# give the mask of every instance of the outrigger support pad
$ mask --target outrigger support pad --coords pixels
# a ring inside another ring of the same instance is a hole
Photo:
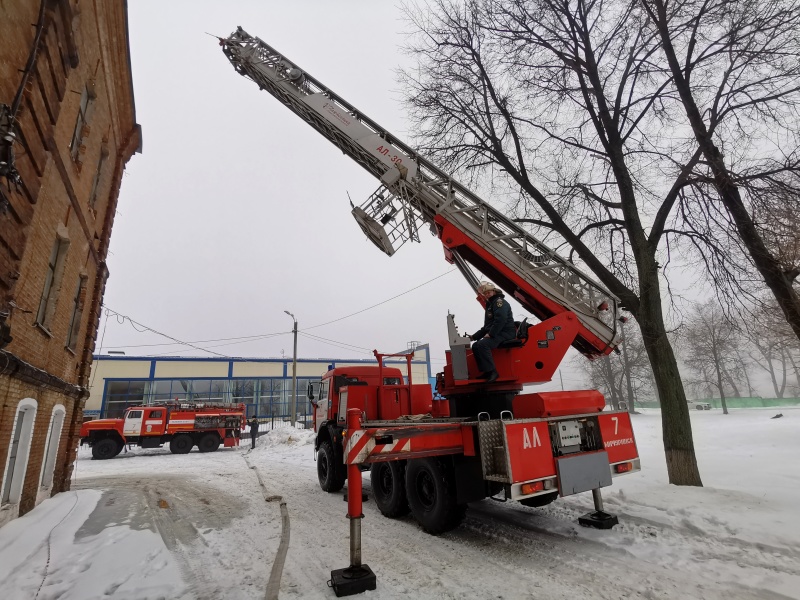
[[[367,591],[376,589],[376,577],[374,573],[367,564],[363,564],[358,566],[353,566],[341,569],[331,571],[331,577],[330,584],[333,589],[336,596],[339,597],[352,595]]]
[[[603,510],[603,503],[600,488],[592,489],[593,498],[595,506],[595,512],[588,513],[582,516],[578,519],[580,525],[599,529],[610,529],[619,523],[617,516],[608,513]]]

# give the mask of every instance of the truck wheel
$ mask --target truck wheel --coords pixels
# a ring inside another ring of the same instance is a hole
[[[197,445],[200,452],[212,452],[216,451],[219,447],[221,442],[218,434],[214,433],[208,433],[201,437]]]
[[[459,525],[464,518],[466,506],[457,504],[455,478],[454,470],[443,461],[436,458],[423,458],[409,461],[406,470],[406,492],[409,506],[413,515],[427,533],[437,535],[453,529]]]
[[[542,507],[550,504],[558,498],[558,492],[554,492],[550,494],[544,494],[532,497],[519,500],[520,503],[526,506],[535,508]]]
[[[190,452],[194,444],[194,443],[190,435],[186,434],[180,434],[173,437],[170,441],[170,451],[174,454],[186,454]]]
[[[343,487],[346,480],[346,471],[343,464],[341,464],[341,458],[337,462],[333,447],[330,441],[324,441],[320,446],[317,459],[317,469],[320,486],[324,491],[332,493],[340,491]]]
[[[93,459],[102,460],[113,458],[119,454],[122,448],[122,445],[119,441],[112,438],[105,438],[95,443],[92,447],[92,453]]]
[[[370,478],[373,495],[380,512],[388,518],[395,518],[408,514],[409,510],[405,487],[405,461],[392,461],[372,464]]]

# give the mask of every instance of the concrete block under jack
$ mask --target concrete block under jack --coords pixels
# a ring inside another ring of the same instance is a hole
[[[376,577],[374,573],[367,564],[356,567],[351,567],[335,570],[331,572],[331,578],[329,584],[333,589],[337,597],[347,596],[357,594],[362,592],[376,589]]]
[[[612,515],[603,511],[597,511],[592,513],[588,513],[578,518],[578,520],[580,525],[599,529],[609,529],[618,524],[618,519],[616,515]]]

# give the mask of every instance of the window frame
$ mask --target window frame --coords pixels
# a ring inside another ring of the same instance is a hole
[[[55,308],[58,294],[60,290],[65,264],[66,255],[70,244],[69,240],[57,235],[48,263],[48,268],[38,310],[37,310],[35,323],[49,333],[50,325]]]
[[[80,331],[84,307],[85,303],[83,297],[85,294],[86,284],[89,277],[82,273],[79,277],[76,293],[73,299],[73,309],[68,331],[66,343],[66,348],[74,352],[77,346],[78,335]]]

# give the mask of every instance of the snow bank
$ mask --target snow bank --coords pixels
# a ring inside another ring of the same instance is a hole
[[[43,502],[33,511],[0,528],[0,576],[4,600],[26,600],[36,597],[40,599],[81,600],[110,597],[126,600],[140,600],[146,598],[183,598],[186,589],[175,561],[158,534],[150,530],[134,530],[122,523],[105,527],[100,533],[91,534],[85,524],[90,522],[102,494],[94,489],[63,493]]]

